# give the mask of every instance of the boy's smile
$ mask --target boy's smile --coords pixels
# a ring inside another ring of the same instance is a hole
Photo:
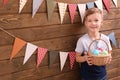
[[[98,32],[102,24],[102,15],[98,13],[93,13],[95,14],[92,14],[88,16],[87,17],[85,21],[85,25],[89,33],[90,32],[94,33]]]

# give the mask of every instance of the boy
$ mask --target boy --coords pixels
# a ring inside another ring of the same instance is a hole
[[[99,32],[100,29],[102,25],[103,21],[103,14],[101,10],[97,8],[91,8],[93,9],[88,9],[85,14],[84,20],[83,22],[87,30],[87,33],[85,34],[80,38],[79,39],[77,43],[75,51],[76,51],[76,61],[80,63],[81,63],[81,67],[80,72],[82,79],[83,80],[107,80],[106,71],[106,66],[97,66],[92,64],[92,57],[87,54],[88,50],[88,48],[90,44],[93,40],[100,39],[104,39],[102,40],[106,41],[109,46],[110,51],[112,50],[109,39],[107,36]],[[108,63],[110,63],[112,57],[110,56],[107,62]],[[96,44],[97,46],[97,43]]]

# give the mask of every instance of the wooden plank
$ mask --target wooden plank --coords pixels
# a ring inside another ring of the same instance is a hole
[[[40,14],[36,14],[34,18],[31,17],[31,14],[20,14],[22,15],[16,14],[2,15],[0,15],[0,22],[4,29],[8,29],[19,28],[25,28],[36,27],[40,26],[38,27],[44,27],[50,25],[58,25],[56,24],[60,25],[60,22],[59,13],[54,13],[50,21],[48,21],[47,16],[47,14],[46,13],[42,13]],[[65,17],[64,18],[63,24],[69,24],[67,23],[71,24],[70,19],[69,13],[66,13]],[[75,18],[74,23],[79,22],[80,22],[80,18],[78,14],[80,14],[76,12],[76,14]]]
[[[76,69],[75,71],[65,72],[67,73],[62,73],[49,77],[43,78],[41,79],[40,76],[34,77],[36,76],[32,76],[21,79],[19,80],[31,80],[29,79],[35,80],[39,79],[42,80],[74,80],[72,79],[76,80],[80,80],[79,73]]]
[[[46,13],[44,13],[36,14],[34,18],[31,17],[31,14],[20,14],[22,15],[18,14],[11,14],[5,15],[7,14],[3,15],[0,15],[0,23],[3,27],[5,29],[21,28],[33,27],[38,26],[40,27],[41,25],[41,27],[51,25],[55,25],[60,24],[60,22],[59,13],[55,12],[55,14],[54,12],[50,21],[48,21]],[[119,25],[118,23],[117,25],[115,24],[119,22],[120,15],[118,15],[120,12],[120,10],[118,9],[112,9],[110,14],[106,13],[103,15],[105,16],[104,19],[106,20],[111,19],[109,20],[114,19],[119,19],[113,22],[110,21],[106,21],[104,22],[104,26],[108,25],[106,24],[110,25],[111,25],[110,23],[114,24],[111,26],[116,25],[116,26]],[[66,14],[64,18],[63,24],[71,24],[70,19],[69,13],[67,11]],[[75,17],[74,23],[80,23],[81,21],[80,22],[80,17],[78,12],[76,12]],[[107,23],[109,22],[109,24]]]
[[[119,68],[115,68],[111,70],[108,71],[108,78],[110,79],[116,77],[120,75],[120,66]]]
[[[5,30],[12,34],[16,37],[18,37],[28,42],[37,41],[45,40],[55,38],[63,37],[72,36],[72,35],[77,36],[79,34],[85,33],[85,29],[84,27],[80,27],[79,24],[75,24],[69,25],[70,24],[66,25],[61,25],[51,26],[48,28],[49,27],[37,28],[29,28],[19,29],[9,30]],[[0,37],[1,38],[0,41],[1,42],[0,45],[12,45],[14,40],[14,37],[12,37],[4,32],[2,31],[0,31],[1,36]],[[120,38],[119,35],[119,27],[118,25],[118,30],[116,25],[116,27],[114,26],[112,27],[108,26],[110,27],[105,27],[104,26],[104,30],[106,28],[106,30],[108,29],[109,30],[110,28],[110,31],[106,31],[102,32],[106,34],[111,33],[111,29],[113,28],[117,29],[112,31],[116,32],[115,33],[115,37],[118,38]],[[111,22],[110,24],[112,24]]]
[[[48,66],[46,66],[35,68],[36,67],[29,69],[30,68],[27,69],[28,64],[27,66],[26,64],[26,70],[21,70],[23,69],[22,67],[20,71],[20,67],[18,70],[14,70],[18,67],[14,68],[8,68],[12,70],[10,71],[9,69],[9,72],[8,69],[2,72],[3,73],[0,73],[1,74],[0,77],[2,80],[6,80],[10,79],[13,80],[15,77],[17,80],[21,79],[20,80],[22,79],[23,80],[25,77],[26,79],[30,77],[33,78],[30,76],[34,76],[35,78],[39,78],[40,79],[45,78],[51,76],[53,76],[57,74],[65,73],[70,71],[69,64],[69,62],[67,62],[63,69],[63,71],[60,71],[59,64],[58,63],[53,65],[51,68],[48,68]],[[73,70],[77,69],[79,67],[74,67]],[[8,72],[4,72],[6,71]]]
[[[109,80],[120,80],[120,76],[112,78]]]
[[[120,58],[116,58],[118,59],[113,59],[110,64],[107,65],[107,70],[110,70],[115,68],[119,68],[120,66],[120,61],[119,63],[120,59]]]
[[[29,42],[33,41],[37,41],[49,39],[55,38],[64,37],[77,34],[81,33],[83,29],[82,29],[83,27],[78,26],[80,25],[74,24],[72,25],[66,25],[62,26],[64,25],[51,26],[48,28],[49,27],[37,28],[30,28],[32,29],[28,28],[22,29],[8,30],[7,31],[12,34],[15,35],[15,36],[20,38],[24,40]],[[13,39],[15,39],[9,35],[8,35],[2,31],[0,32],[1,36],[0,35],[1,39],[0,41],[3,43],[0,43],[2,45],[8,44],[12,44],[13,43]],[[5,36],[7,37],[4,37]]]

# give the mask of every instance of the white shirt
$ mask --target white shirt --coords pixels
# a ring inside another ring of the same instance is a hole
[[[90,38],[88,34],[86,34],[84,35],[78,39],[75,51],[79,53],[88,52],[88,48],[90,44],[93,40]],[[90,47],[91,51],[92,50],[96,48],[102,48],[106,50],[108,50],[108,48],[106,44],[105,43],[105,42],[107,43],[109,47],[110,52],[112,49],[111,45],[110,44],[109,37],[103,34],[102,33],[100,39],[103,39],[98,41],[95,41]],[[104,43],[103,41],[101,40],[104,40],[105,41]]]

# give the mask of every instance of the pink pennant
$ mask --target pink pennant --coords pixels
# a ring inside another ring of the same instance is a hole
[[[69,9],[71,18],[71,23],[73,23],[75,13],[77,6],[77,4],[68,4]]]
[[[105,6],[109,14],[110,10],[110,0],[103,0]]]
[[[8,1],[9,0],[4,0],[4,5],[6,5]]]
[[[37,68],[45,56],[46,53],[48,49],[44,48],[38,48],[37,61]]]
[[[75,54],[77,53],[73,52],[69,52],[70,65],[70,66],[72,70],[75,60]]]

